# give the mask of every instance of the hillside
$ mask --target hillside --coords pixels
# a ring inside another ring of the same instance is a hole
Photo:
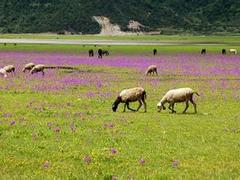
[[[115,2],[115,0],[93,0],[89,1],[81,0],[23,0],[0,0],[0,33],[29,33],[52,32],[57,32],[65,30],[73,32],[92,33],[100,33],[100,28],[97,22],[93,21],[92,16],[105,16],[109,18],[113,24],[118,24],[123,31],[129,31],[128,27],[127,27],[130,20],[134,20],[144,25],[145,26],[144,31],[151,31],[158,30],[167,31],[175,30],[179,31],[203,33],[216,32],[223,32],[240,33],[240,1],[232,0],[136,0]]]

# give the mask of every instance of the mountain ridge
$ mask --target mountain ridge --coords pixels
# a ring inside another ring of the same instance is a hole
[[[99,24],[93,20],[92,16],[103,16],[108,17],[113,24],[118,24],[122,31],[129,31],[128,27],[129,21],[133,20],[142,24],[146,27],[143,31],[151,31],[165,29],[176,31],[195,33],[226,32],[240,33],[240,1],[230,0],[164,0],[143,0],[121,1],[117,2],[114,0],[93,0],[89,1],[77,0],[19,0],[2,0],[0,3],[0,33],[32,33],[68,31],[80,32],[84,34],[95,34],[101,31]]]

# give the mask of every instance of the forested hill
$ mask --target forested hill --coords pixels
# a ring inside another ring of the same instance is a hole
[[[98,33],[100,29],[99,25],[92,20],[92,16],[105,16],[110,18],[111,22],[119,24],[122,30],[128,30],[127,27],[129,20],[135,20],[146,26],[146,30],[150,31],[158,29],[177,29],[192,32],[198,32],[202,33],[211,32],[220,32],[224,31],[240,33],[240,0],[118,0],[35,0],[0,0],[0,32],[5,33],[26,33],[49,32],[58,32],[58,31],[71,29],[77,32],[88,33]]]

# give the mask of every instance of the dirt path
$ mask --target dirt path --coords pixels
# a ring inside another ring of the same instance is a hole
[[[121,46],[119,45],[140,46],[151,46],[158,45],[156,46],[175,45],[228,45],[223,43],[221,44],[209,42],[196,43],[190,42],[171,42],[163,41],[165,42],[155,41],[127,41],[107,40],[56,40],[46,40],[28,39],[0,39],[0,43],[8,43],[27,44],[57,44],[64,45],[62,44],[75,45],[117,45]],[[238,44],[233,44],[236,45]]]

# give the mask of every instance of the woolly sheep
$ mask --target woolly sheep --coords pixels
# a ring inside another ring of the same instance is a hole
[[[146,113],[147,109],[147,106],[145,101],[146,99],[146,91],[141,87],[134,87],[136,88],[126,89],[122,90],[119,95],[115,101],[112,106],[112,109],[115,113],[117,109],[119,104],[122,103],[124,103],[124,111],[122,112],[125,112],[126,108],[126,106],[129,110],[134,111],[138,111],[141,107],[143,103],[145,111]],[[138,101],[139,103],[139,107],[135,110],[129,107],[129,103],[131,102],[135,102]]]
[[[152,75],[153,73],[153,76],[155,72],[157,76],[158,75],[157,68],[157,66],[155,65],[151,65],[151,67],[150,65],[145,73],[147,75]]]
[[[42,72],[42,75],[44,75],[44,71],[45,67],[43,64],[37,64],[39,65],[35,65],[30,72],[32,74],[40,72]]]
[[[33,63],[29,63],[25,65],[22,71],[23,72],[25,73],[26,70],[29,71],[33,70],[31,69],[36,65]]]
[[[195,113],[197,113],[196,104],[193,100],[193,95],[195,94],[199,96],[199,94],[197,92],[190,88],[181,88],[177,89],[173,89],[168,91],[157,105],[158,110],[160,113],[162,109],[164,110],[166,109],[164,105],[164,104],[169,103],[169,108],[173,114],[177,112],[174,109],[174,104],[177,103],[186,102],[186,107],[184,111],[182,112],[184,113],[186,112],[189,106],[189,101],[193,104]]]
[[[235,49],[231,49],[229,50],[230,54],[232,54],[237,55],[237,50]]]
[[[8,65],[2,68],[8,73],[9,73],[15,72],[15,67],[12,65]]]
[[[0,74],[4,76],[6,78],[7,77],[7,73],[5,69],[1,68],[0,70]]]

